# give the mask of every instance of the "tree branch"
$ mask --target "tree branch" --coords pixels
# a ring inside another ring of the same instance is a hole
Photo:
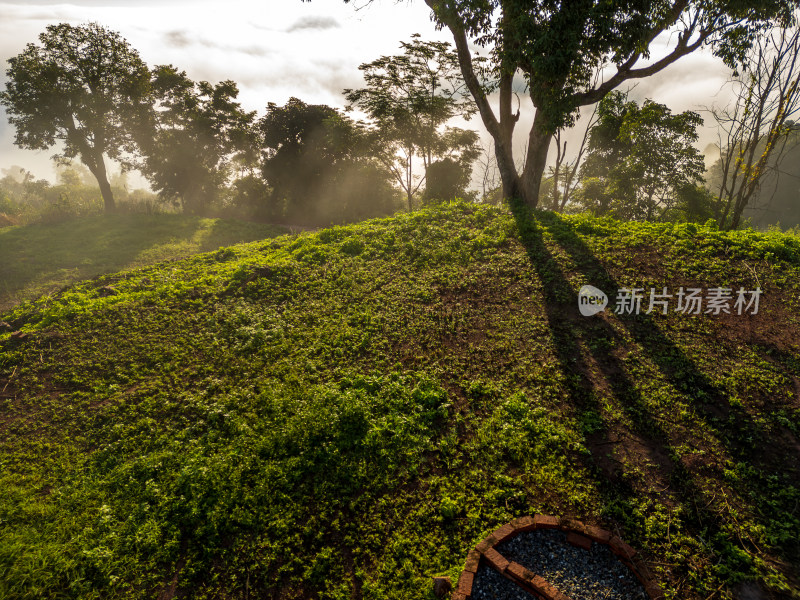
[[[694,15],[691,22],[679,35],[678,43],[671,53],[651,65],[637,69],[633,68],[641,57],[641,53],[635,53],[623,63],[618,65],[616,73],[609,79],[596,88],[577,93],[572,96],[574,103],[579,106],[595,104],[611,91],[627,80],[648,77],[662,70],[682,57],[694,51],[702,45],[717,29],[711,26],[701,30],[698,39],[689,43],[699,20],[699,13]],[[689,4],[689,0],[682,0],[675,3],[666,19],[660,24],[652,29],[643,40],[645,46],[649,46],[655,38],[676,22]]]

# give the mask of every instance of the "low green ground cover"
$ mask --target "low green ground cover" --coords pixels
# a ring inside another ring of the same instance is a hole
[[[69,284],[96,276],[183,257],[233,244],[260,239],[285,232],[285,228],[230,220],[204,218],[175,214],[135,214],[100,215],[22,226],[0,228],[0,310],[6,310],[15,304],[57,291]]]
[[[776,598],[800,598],[800,240],[779,233],[721,232],[706,226],[637,224],[543,213],[519,229],[509,212],[472,205],[451,205],[393,218],[254,242],[85,282],[0,315],[28,337],[0,335],[0,598],[221,598],[432,599],[431,575],[458,575],[469,547],[503,522],[537,512],[576,517],[618,532],[644,555],[671,599],[730,598],[741,582],[754,582]],[[763,294],[758,315],[608,314],[587,318],[577,312],[577,290],[586,282],[613,294],[619,287],[761,287]],[[110,284],[118,294],[100,293]]]

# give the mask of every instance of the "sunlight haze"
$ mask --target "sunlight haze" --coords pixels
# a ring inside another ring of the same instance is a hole
[[[293,95],[310,104],[320,103],[344,109],[343,88],[359,87],[363,82],[358,66],[382,55],[399,54],[400,41],[407,41],[414,32],[425,38],[452,42],[448,31],[436,31],[424,2],[363,1],[355,3],[289,0],[264,2],[242,0],[225,2],[148,1],[52,3],[48,2],[0,3],[0,84],[4,84],[8,59],[20,53],[27,43],[38,42],[37,36],[50,24],[66,22],[76,25],[93,20],[120,33],[151,67],[160,64],[173,64],[193,79],[214,82],[231,79],[238,83],[242,105],[261,114],[269,101],[281,105]],[[723,86],[728,70],[707,51],[700,51],[683,58],[660,74],[640,81],[630,96],[635,99],[656,98],[674,111],[695,110],[727,100]],[[0,166],[21,165],[39,177],[54,178],[50,157],[53,152],[22,150],[13,145],[13,130],[2,113],[0,117]],[[522,97],[520,121],[516,129],[517,153],[521,153],[533,115],[529,102]],[[490,147],[490,138],[477,116],[467,123],[456,123],[479,131],[484,147]],[[566,135],[569,149],[578,146],[585,125],[585,119]],[[716,134],[708,127],[701,129],[698,146],[701,150],[716,141]],[[147,185],[143,178],[132,178],[136,185]],[[524,81],[515,86],[523,93]],[[653,44],[655,59],[659,41]]]

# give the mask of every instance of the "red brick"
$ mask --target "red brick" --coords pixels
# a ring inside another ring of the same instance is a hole
[[[652,600],[664,600],[665,596],[663,590],[655,583],[652,582],[645,587],[645,591]]]
[[[558,590],[547,581],[536,574],[531,581],[530,579],[529,585],[539,594],[548,600],[554,600],[559,593]]]
[[[451,599],[452,600],[467,600],[468,597],[461,593],[456,591],[452,594]]]
[[[591,539],[580,534],[573,532],[569,532],[566,537],[566,541],[573,546],[581,548],[585,550],[590,550],[592,542]]]
[[[646,586],[650,583],[653,578],[651,573],[644,563],[638,560],[634,560],[632,570],[634,574],[642,585]]]
[[[601,528],[593,526],[586,526],[584,533],[590,538],[594,541],[599,543],[608,544],[612,536],[611,532]]]
[[[517,533],[528,531],[532,530],[536,528],[533,517],[529,516],[524,516],[513,520],[511,524]]]
[[[464,570],[469,572],[476,573],[478,569],[481,557],[481,553],[476,549],[472,549],[469,553],[465,565]]]
[[[489,535],[476,545],[474,548],[483,554],[487,550],[491,548],[495,545],[496,541],[493,535]]]
[[[536,590],[530,585],[525,583],[519,583],[518,586],[529,594],[537,600],[549,600],[535,591]]]
[[[468,597],[471,596],[473,582],[474,580],[474,573],[466,571],[463,571],[459,579],[457,588],[456,592],[463,594]]]
[[[520,583],[528,583],[536,576],[516,562],[510,562],[505,572],[514,580]]]
[[[549,586],[546,580],[540,576],[534,575],[527,583],[538,593],[545,594]]]
[[[575,520],[566,518],[567,519],[561,519],[559,526],[560,529],[566,531],[573,531],[579,533],[583,533],[585,529],[584,524],[580,521]]]
[[[534,516],[534,522],[535,528],[540,529],[555,529],[559,527],[560,522],[560,518],[552,516],[538,514]]]
[[[516,533],[513,526],[510,524],[505,524],[493,532],[492,537],[496,540],[495,544],[501,543],[514,536]]]
[[[491,548],[485,552],[484,556],[490,565],[501,574],[504,572],[509,565],[509,561],[505,558],[493,548]]]
[[[624,565],[631,571],[635,571],[635,565],[632,561],[628,560],[621,556],[619,556],[619,561]]]
[[[617,536],[613,536],[610,540],[609,545],[615,554],[625,560],[630,561],[636,554],[636,550],[624,542]]]

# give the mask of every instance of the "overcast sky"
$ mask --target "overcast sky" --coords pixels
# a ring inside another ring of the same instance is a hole
[[[424,39],[450,40],[446,31],[437,32],[429,18],[429,10],[421,0],[400,3],[395,0],[355,0],[346,5],[342,0],[233,0],[214,2],[171,0],[112,1],[88,0],[66,4],[42,1],[0,4],[0,83],[4,88],[7,59],[20,53],[28,42],[34,42],[47,25],[62,22],[77,24],[93,21],[120,32],[150,66],[171,63],[196,80],[219,81],[230,78],[238,83],[243,107],[263,113],[267,102],[282,104],[293,95],[306,102],[344,107],[342,89],[363,84],[358,65],[386,54],[399,53],[399,43],[420,32]],[[641,81],[631,95],[640,100],[648,96],[668,105],[673,111],[694,110],[728,99],[722,87],[728,71],[710,54],[697,53],[686,57],[657,76]],[[49,156],[53,153],[17,149],[13,143],[13,131],[4,114],[0,114],[0,168],[16,164],[33,171],[38,177],[54,178]],[[532,118],[532,107],[522,97],[523,116],[517,128],[521,144]],[[701,132],[700,149],[716,139],[713,129],[707,127]],[[477,116],[466,125],[480,131],[488,147],[488,137]],[[583,135],[581,121],[571,136],[576,139]]]

